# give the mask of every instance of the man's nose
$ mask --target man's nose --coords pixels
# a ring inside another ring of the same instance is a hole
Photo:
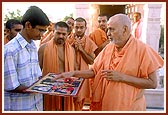
[[[62,34],[60,34],[59,37],[62,38],[65,36]]]
[[[78,27],[77,31],[81,31],[80,27],[79,29]]]

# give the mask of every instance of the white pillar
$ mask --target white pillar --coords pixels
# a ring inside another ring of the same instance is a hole
[[[144,41],[144,42],[148,44],[157,52],[158,52],[159,47],[159,43],[161,28],[160,29],[161,17],[161,10],[162,4],[145,4],[144,7],[144,22],[143,20],[144,24],[143,22],[144,25],[143,30],[144,28],[143,38],[146,38],[142,40]]]
[[[87,23],[87,29],[85,33],[87,35],[89,35],[90,27],[89,29],[90,22],[91,24],[90,15],[91,17],[89,10],[90,12],[90,4],[76,4],[75,6],[75,10],[74,17],[75,19],[79,17],[81,17],[85,19]]]

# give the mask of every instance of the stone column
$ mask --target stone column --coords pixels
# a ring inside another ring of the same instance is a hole
[[[143,29],[144,29],[143,38],[144,38],[143,41],[148,44],[157,52],[158,52],[159,47],[159,43],[161,28],[160,29],[161,17],[160,19],[161,15],[160,17],[161,13],[161,10],[162,4],[145,4],[144,7],[144,16],[143,20],[144,18],[143,23],[144,21],[143,26],[144,24]]]
[[[89,26],[90,30],[89,28],[90,32],[89,30],[90,33],[96,29],[98,28],[98,16],[100,13],[100,9],[98,4],[91,4],[90,7],[90,12],[91,10],[90,15],[90,25]]]
[[[75,6],[74,19],[75,19],[79,17],[81,17],[85,19],[87,23],[87,29],[85,34],[88,35],[89,35],[89,31],[90,31],[89,25],[91,25],[90,22],[91,24],[90,15],[91,17],[90,12],[91,14],[90,9],[90,5],[92,4],[75,4]]]

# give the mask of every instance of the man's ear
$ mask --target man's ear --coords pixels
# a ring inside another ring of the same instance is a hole
[[[25,24],[25,28],[30,29],[32,28],[31,24],[28,20]]]
[[[128,28],[125,24],[123,27],[123,33],[126,33],[128,30]]]
[[[6,35],[9,35],[11,31],[10,29],[6,29]]]

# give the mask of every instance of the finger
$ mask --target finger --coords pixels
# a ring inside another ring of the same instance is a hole
[[[61,76],[59,75],[56,76],[52,79],[50,80],[55,81],[59,79],[63,78],[62,74]]]
[[[101,76],[106,76],[107,74],[107,72],[103,72],[102,71]]]
[[[113,70],[103,70],[100,72],[105,73],[109,73]]]
[[[107,79],[105,80],[111,80],[113,79],[109,76],[104,76],[102,77]]]
[[[113,75],[111,71],[107,71],[109,72],[102,72],[101,75],[104,76],[109,76]]]

